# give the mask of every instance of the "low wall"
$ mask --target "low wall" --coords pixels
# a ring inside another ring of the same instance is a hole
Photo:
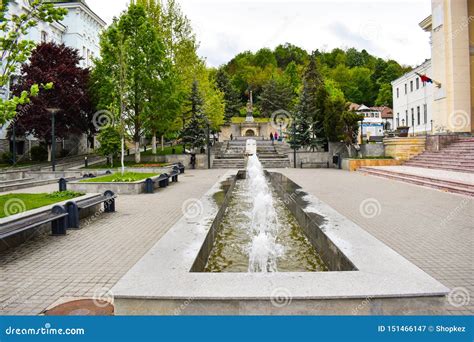
[[[390,159],[343,159],[342,164],[342,169],[349,171],[356,171],[360,168],[364,167],[377,166],[395,166],[403,164],[400,160]]]
[[[166,163],[175,164],[180,162],[187,168],[185,169],[190,169],[191,167],[190,163],[191,157],[189,154],[177,154],[173,155],[164,155],[166,156],[158,155],[141,155],[141,163]],[[208,169],[207,158],[207,154],[196,154],[196,169]],[[134,161],[134,155],[130,156],[126,156],[125,160],[130,161]],[[211,154],[211,168],[215,156]]]
[[[430,152],[437,152],[444,148],[448,147],[450,144],[458,140],[460,138],[456,135],[431,135],[426,137],[426,150]]]
[[[424,152],[426,144],[426,137],[406,137],[408,138],[397,137],[397,138],[384,139],[385,152],[385,156],[395,158],[393,159],[404,161],[408,160]]]
[[[326,167],[327,163],[330,162],[330,157],[328,152],[300,152],[298,151],[296,155],[297,168],[301,168],[301,163],[310,163],[314,164],[306,167],[314,167],[314,168],[318,167],[316,164],[321,164],[319,167]],[[287,154],[290,160],[290,164],[293,168],[294,164],[294,153],[292,152]]]
[[[117,194],[134,195],[138,194],[145,193],[145,179],[140,181],[123,183],[119,182],[83,182],[79,181],[75,182],[68,182],[68,189],[73,191],[85,193],[103,193],[106,191],[110,190]],[[155,176],[150,179],[155,180],[159,177],[159,175]]]
[[[377,143],[373,144],[364,144],[360,145],[360,152],[363,158],[364,157],[384,157],[385,155],[385,147],[383,143]]]

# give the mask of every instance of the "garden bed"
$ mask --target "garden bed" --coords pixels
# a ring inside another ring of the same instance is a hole
[[[71,191],[67,191],[63,192],[32,194],[25,193],[23,194],[9,194],[0,196],[0,218],[3,218],[23,213],[35,209],[58,203],[82,196],[85,194]]]
[[[106,191],[110,190],[117,194],[138,194],[145,193],[145,182],[148,178],[155,180],[161,175],[158,173],[126,172],[123,176],[119,173],[93,178],[67,183],[70,190],[88,193],[103,193]]]

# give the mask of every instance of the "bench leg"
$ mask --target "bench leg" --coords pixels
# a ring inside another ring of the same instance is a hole
[[[115,212],[115,199],[110,199],[104,202],[104,211],[107,213]]]
[[[68,221],[67,217],[63,217],[51,222],[52,231],[52,235],[55,236],[62,236],[67,234],[67,232],[66,230],[68,225],[67,221]]]
[[[68,203],[66,206],[69,215],[68,224],[69,222],[68,228],[73,228],[77,229],[80,227],[79,224],[80,219],[79,212],[77,205]]]

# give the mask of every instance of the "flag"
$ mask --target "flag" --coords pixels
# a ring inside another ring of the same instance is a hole
[[[423,83],[433,83],[433,80],[425,75],[421,75],[423,74],[416,73],[420,78]]]

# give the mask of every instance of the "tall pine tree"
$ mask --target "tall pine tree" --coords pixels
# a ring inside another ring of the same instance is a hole
[[[189,144],[192,150],[205,146],[207,133],[206,132],[206,124],[207,126],[206,118],[203,112],[203,108],[204,102],[200,94],[198,82],[194,81],[192,85],[191,93],[188,101],[190,110],[187,113],[190,117],[189,121],[185,124],[184,128],[181,133],[181,137],[185,145]]]
[[[239,93],[231,83],[228,75],[223,69],[219,69],[216,74],[215,79],[217,88],[224,94],[225,107],[224,118],[224,123],[230,123],[233,117],[239,115],[242,104]]]

